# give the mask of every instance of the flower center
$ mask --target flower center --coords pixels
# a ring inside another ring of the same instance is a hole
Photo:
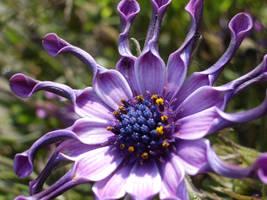
[[[170,136],[170,120],[167,115],[167,107],[164,99],[157,95],[153,95],[145,98],[140,95],[131,100],[127,101],[121,100],[122,104],[117,111],[112,112],[117,119],[117,121],[113,127],[109,126],[106,128],[118,136],[116,138],[115,144],[120,151],[127,156],[131,155],[138,159],[144,160],[153,158],[162,154],[169,150],[173,142]]]

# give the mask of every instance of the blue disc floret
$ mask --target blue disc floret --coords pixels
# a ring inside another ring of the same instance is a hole
[[[111,131],[117,136],[115,142],[115,146],[122,151],[125,156],[132,155],[134,158],[144,160],[149,159],[162,154],[169,149],[172,143],[170,138],[171,136],[168,131],[169,119],[167,115],[167,108],[164,99],[158,95],[154,94],[149,96],[144,97],[141,95],[139,95],[130,100],[127,101],[123,99],[121,101],[122,105],[115,111],[113,113],[117,121],[113,127],[109,126],[108,125],[107,130]]]

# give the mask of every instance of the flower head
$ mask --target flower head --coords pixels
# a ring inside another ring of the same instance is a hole
[[[217,62],[204,71],[194,73],[186,78],[192,52],[199,35],[198,31],[203,7],[203,0],[190,0],[185,9],[191,15],[191,25],[185,41],[180,48],[171,54],[166,65],[159,54],[157,44],[162,19],[171,0],[151,0],[152,8],[152,17],[141,56],[136,57],[131,52],[128,41],[130,28],[133,21],[140,9],[136,0],[122,0],[118,6],[121,22],[121,30],[118,47],[121,57],[116,66],[116,70],[109,70],[100,65],[86,52],[68,43],[53,33],[46,35],[43,41],[43,47],[52,57],[62,53],[71,53],[83,61],[91,70],[93,74],[93,81],[92,86],[81,90],[75,90],[65,85],[47,81],[41,82],[28,77],[22,74],[16,74],[10,80],[11,89],[20,97],[27,98],[37,91],[46,90],[69,99],[73,104],[74,110],[80,117],[69,128],[49,132],[34,143],[31,148],[15,157],[15,171],[21,178],[30,175],[33,169],[33,162],[36,152],[45,145],[57,142],[58,146],[38,178],[30,183],[30,197],[20,196],[16,199],[50,199],[60,194],[75,185],[87,182],[94,182],[93,191],[98,199],[118,199],[127,194],[136,199],[149,199],[158,194],[161,199],[189,199],[186,188],[184,178],[185,174],[193,175],[204,172],[212,171],[225,176],[237,178],[250,177],[259,178],[262,182],[267,183],[267,154],[262,154],[251,167],[246,168],[230,165],[220,160],[211,147],[209,141],[203,137],[226,127],[239,123],[243,123],[260,117],[267,112],[267,98],[259,106],[250,110],[232,114],[223,112],[227,104],[236,94],[255,82],[267,80],[267,55],[263,60],[254,70],[235,80],[220,86],[212,86],[226,65],[230,60],[253,25],[251,17],[245,13],[240,13],[233,17],[229,24],[229,29],[232,36],[228,49]],[[74,163],[72,169],[45,191],[41,192],[44,182],[57,163],[68,160]]]

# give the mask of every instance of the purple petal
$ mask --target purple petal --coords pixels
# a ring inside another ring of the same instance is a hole
[[[228,102],[232,99],[231,98],[243,89],[256,82],[263,81],[267,80],[267,56],[265,56],[263,62],[258,65],[255,69],[243,76],[237,79],[218,87],[212,87],[204,86],[196,90],[191,94],[180,104],[176,110],[177,114],[177,118],[181,118],[190,114],[192,114],[213,106],[215,106],[223,110]]]
[[[177,127],[178,131],[175,135],[175,137],[187,140],[192,140],[201,138],[208,134],[211,127],[217,120],[218,116],[217,112],[216,107],[212,107],[212,108],[207,109],[198,113],[191,115],[188,116],[178,120],[177,123]]]
[[[181,165],[179,160],[177,156],[173,154],[169,160],[162,164],[161,163],[161,168],[162,186],[160,192],[160,199],[164,199],[183,200],[189,200],[189,198],[184,182],[184,176],[185,174],[183,166]]]
[[[32,96],[32,94],[40,90],[46,90],[69,99],[74,102],[75,96],[74,91],[69,87],[65,85],[57,83],[47,81],[41,82],[35,80],[23,74],[18,73],[18,74],[13,75],[10,80],[10,86],[13,92],[17,95],[23,98],[27,98],[31,96]]]
[[[99,200],[100,199],[118,199],[122,198],[125,194],[126,193],[124,188],[128,176],[131,169],[129,166],[122,166],[121,168],[116,171],[110,176],[103,180],[97,182],[93,185],[92,190]]]
[[[258,157],[254,164],[255,169],[257,169],[257,174],[259,179],[265,184],[267,184],[267,153],[264,153]]]
[[[198,74],[196,77],[193,72],[193,74],[192,75],[188,77],[177,94],[173,96],[172,103],[172,105],[170,105],[174,108],[177,108],[187,97],[200,87],[198,87],[200,84],[201,88],[203,86],[208,86],[209,84],[208,79],[208,75],[204,74]]]
[[[227,84],[227,85],[231,85],[231,86],[236,88],[234,94],[235,95],[241,91],[245,88],[254,83],[261,81],[266,81],[267,79],[267,55],[265,55],[262,62],[258,65],[255,69],[239,78]]]
[[[135,68],[136,71],[135,71],[137,79],[139,85],[140,93],[144,95],[148,93],[149,91],[151,95],[156,94],[161,95],[163,92],[165,80],[165,74],[166,68],[165,70],[165,65],[162,59],[153,52],[149,51],[144,54],[140,56],[137,60]]]
[[[73,138],[76,139],[77,137],[73,132],[66,130],[56,130],[58,131],[53,131],[46,134],[36,141],[31,147],[31,148],[26,151],[22,153],[16,154],[14,161],[14,169],[16,173],[19,177],[24,177],[29,176],[33,169],[33,162],[35,155],[39,149],[43,147],[44,146],[57,142],[61,140],[69,139]]]
[[[88,182],[88,180],[75,177],[74,171],[73,169],[68,172],[56,182],[46,190],[29,197],[25,197],[21,196],[19,198],[27,200],[38,200],[42,199],[43,200],[47,200],[52,199],[58,196],[67,190],[77,185],[82,184]]]
[[[135,0],[121,0],[117,8],[119,12],[121,18],[124,18],[121,20],[130,21],[134,19],[138,13],[139,11],[140,13],[140,8],[138,2]]]
[[[196,175],[196,174],[204,172],[207,168],[208,161],[207,160],[207,149],[209,145],[209,141],[205,139],[198,139],[200,140],[196,140],[190,141],[182,140],[176,145],[177,150],[175,153],[179,156],[179,160],[187,174],[192,175]]]
[[[63,141],[57,148],[49,160],[45,167],[41,172],[39,176],[34,180],[30,182],[30,194],[32,195],[37,193],[41,191],[42,188],[44,183],[53,170],[56,166],[57,164],[63,161],[75,161],[77,157],[84,153],[97,147],[92,145],[88,145],[84,144],[77,140],[74,140],[70,139],[72,140]]]
[[[134,19],[140,10],[139,3],[135,0],[123,0],[119,3],[118,8],[118,10],[120,14],[121,24],[121,32],[119,38],[119,43],[118,47],[120,55],[122,56],[116,66],[116,69],[122,73],[128,82],[134,94],[137,95],[138,87],[136,80],[134,66],[136,59],[136,57],[132,55],[129,44],[129,34],[132,23]]]
[[[178,92],[184,81],[187,73],[191,55],[196,42],[198,39],[198,33],[199,25],[201,20],[203,7],[203,0],[191,0],[187,5],[185,9],[190,14],[191,18],[191,25],[189,31],[185,40],[181,47],[170,55],[168,60],[167,69],[167,78],[166,91],[165,95],[167,99],[170,99]]]
[[[228,48],[222,57],[212,66],[208,69],[204,71],[200,72],[195,72],[186,80],[177,94],[172,98],[176,99],[174,107],[178,105],[189,95],[197,89],[203,86],[208,85],[213,85],[217,78],[224,68],[228,62],[229,62],[240,45],[246,34],[252,29],[253,23],[251,17],[247,14],[243,13],[239,13],[230,21],[229,26],[230,31],[231,29],[232,36],[231,41]],[[243,26],[238,25],[239,23]]]
[[[112,146],[108,146],[104,147],[98,148],[97,149],[89,151],[81,156],[81,157],[75,164],[74,168],[75,172],[75,176],[78,178],[82,178],[87,179],[91,181],[99,181],[104,179],[110,175],[113,171],[115,171],[123,160],[123,159],[117,152],[112,149]]]
[[[179,185],[176,192],[177,193],[176,196],[171,196],[171,197],[170,199],[167,195],[165,199],[164,196],[159,199],[166,200],[171,200],[169,199],[176,200],[190,200],[186,185],[184,179]]]
[[[131,89],[128,84],[126,80],[122,75],[122,74],[117,71],[113,70],[110,70],[106,71],[99,71],[97,72],[94,80],[93,81],[93,86],[94,90],[99,97],[108,105],[113,109],[116,110],[121,105],[121,101],[122,99],[127,100],[132,98],[133,96]]]
[[[33,195],[41,191],[44,184],[47,178],[51,173],[54,168],[55,168],[58,163],[66,160],[61,156],[60,156],[59,152],[55,152],[51,157],[45,167],[41,172],[39,176],[34,180],[29,183],[30,193],[30,195]]]
[[[62,53],[70,53],[76,56],[87,65],[91,69],[94,74],[98,68],[99,69],[104,68],[98,64],[93,58],[92,56],[83,50],[68,43],[64,40],[59,37],[54,33],[48,33],[44,38],[42,43],[44,48],[47,52],[49,54],[52,56],[56,56]]]
[[[178,92],[184,81],[186,76],[187,72],[188,65],[186,66],[180,55],[180,53],[174,53],[172,54],[171,54],[168,60],[167,67],[167,72],[166,89],[164,94],[165,98],[169,100]]]
[[[149,27],[147,34],[143,52],[144,51],[145,52],[152,47],[152,48],[156,49],[157,48],[157,44],[156,44],[159,37],[159,34],[162,21],[164,15],[167,8],[171,1],[172,0],[151,0],[152,8],[152,15]]]
[[[107,106],[105,104],[96,94],[91,88],[87,88],[83,90],[74,90],[67,86],[66,85],[53,82],[45,81],[41,82],[33,79],[23,74],[16,74],[10,78],[10,86],[13,92],[17,95],[23,98],[27,98],[31,97],[34,93],[38,91],[43,90],[51,92],[68,99],[73,103],[75,112],[79,115],[83,117],[97,117],[111,120],[113,118],[112,114],[112,110]]]
[[[236,165],[230,164],[227,163],[219,159],[214,150],[210,147],[209,148],[207,152],[207,156],[209,164],[212,170],[213,171],[219,174],[227,177],[236,178],[243,178],[250,177],[255,178],[255,177],[259,178],[265,185],[267,182],[267,153],[264,153],[260,155],[252,165],[246,168],[243,168]]]
[[[139,88],[138,87],[137,80],[135,72],[135,66],[136,58],[130,57],[122,57],[119,61],[116,66],[116,69],[125,77],[129,84],[135,96],[138,95]]]
[[[161,188],[161,179],[160,174],[158,168],[154,162],[147,162],[142,165],[137,162],[136,163],[131,171],[129,176],[126,182],[125,187],[126,192],[130,194],[134,199],[149,199],[151,198],[159,192]]]
[[[232,36],[229,47],[228,48],[222,57],[212,66],[208,69],[202,72],[202,73],[209,74],[210,85],[213,85],[219,75],[226,65],[231,59],[236,51],[239,47],[242,41],[247,34],[253,27],[253,21],[251,17],[251,16],[246,13],[239,13],[233,17],[229,24],[229,28],[231,31]]]
[[[227,102],[226,103],[226,98],[227,94],[231,94],[232,93],[232,89],[225,88],[221,87],[216,87],[204,86],[195,91],[182,102],[175,111],[177,112],[177,113],[176,117],[179,119],[195,113],[197,113],[201,111],[209,108],[215,106],[223,110],[225,106]]]
[[[211,133],[219,130],[223,128],[231,126],[238,123],[243,123],[251,121],[259,118],[267,113],[267,93],[266,96],[263,102],[258,106],[252,109],[246,111],[235,113],[226,113],[222,111],[217,109],[216,111],[219,116],[217,122],[214,124],[213,125],[209,131]]]
[[[77,95],[76,101],[75,112],[79,114],[80,116],[92,118],[97,117],[100,119],[104,119],[111,120],[113,119],[112,111],[96,94],[93,90],[92,88],[87,88],[83,90],[82,90],[80,94]]]
[[[104,119],[90,118],[81,118],[76,121],[76,122],[68,129],[72,131],[78,136],[80,141],[85,144],[103,144],[109,141],[111,137],[115,135],[111,132],[106,130],[106,126],[110,125],[109,121],[103,120]]]
[[[248,122],[255,119],[259,118],[267,113],[267,93],[266,97],[262,104],[252,109],[245,111],[237,113],[226,113],[216,107],[213,107],[192,115],[190,115],[181,119],[176,122],[177,126],[178,132],[175,136],[176,137],[187,140],[198,139],[207,135],[213,133],[226,127],[233,126],[231,125]]]
[[[121,56],[125,56],[128,57],[128,56],[132,57],[132,55],[129,44],[129,34],[132,23],[134,19],[140,10],[140,8],[138,2],[135,0],[123,0],[119,3],[118,8],[118,10],[120,15],[121,23],[121,32],[119,36],[119,43],[118,48]]]

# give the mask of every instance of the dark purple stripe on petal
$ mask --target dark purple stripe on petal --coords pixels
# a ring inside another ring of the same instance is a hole
[[[188,33],[184,42],[181,47],[170,55],[168,60],[167,69],[167,75],[166,92],[165,94],[166,98],[170,100],[179,90],[183,83],[185,79],[187,73],[191,55],[196,42],[197,42],[199,34],[198,33],[199,25],[201,20],[203,7],[203,0],[191,0],[187,5],[185,9],[190,14],[191,18],[191,25]]]
[[[104,68],[98,64],[91,55],[86,52],[83,50],[68,43],[64,40],[59,37],[54,33],[48,33],[44,38],[42,43],[44,48],[47,52],[49,54],[52,56],[56,56],[62,53],[70,53],[76,56],[82,61],[91,69],[94,74],[98,68]]]
[[[133,97],[133,94],[126,80],[122,75],[120,72],[113,70],[104,70],[102,71],[98,71],[93,82],[93,86],[94,90],[96,93],[102,100],[107,105],[111,108],[115,110],[121,105],[121,99],[128,100]]]
[[[161,186],[161,179],[159,170],[157,166],[154,161],[150,161],[152,162],[147,162],[142,165],[137,162],[136,163],[130,173],[130,175],[126,182],[125,187],[126,192],[131,195],[133,199],[152,199],[156,194],[160,192]]]

